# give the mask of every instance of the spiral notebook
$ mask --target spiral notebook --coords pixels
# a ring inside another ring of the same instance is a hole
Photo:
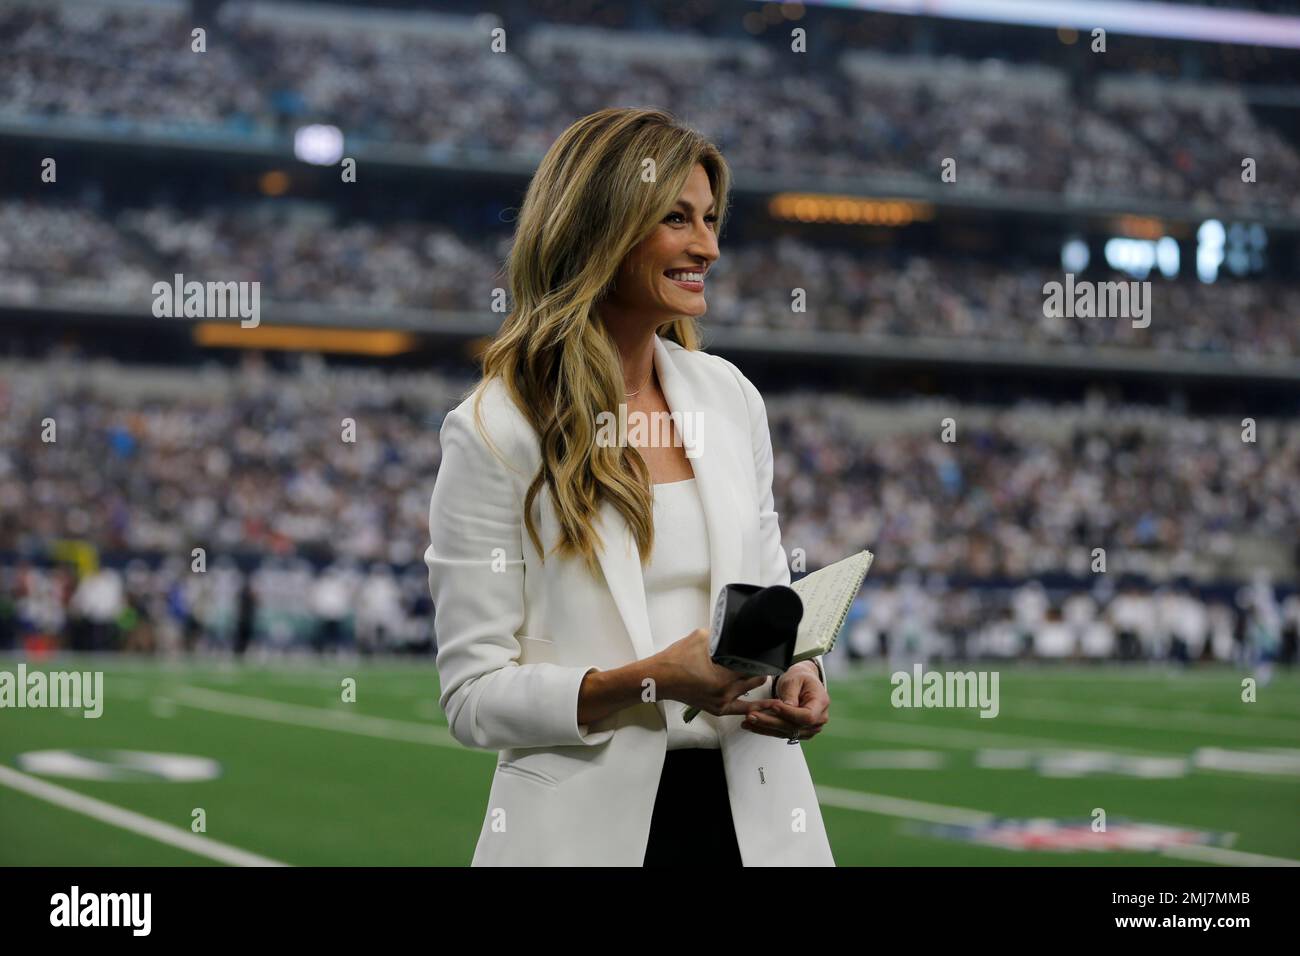
[[[809,574],[791,585],[803,604],[803,615],[798,628],[791,665],[823,655],[833,648],[850,609],[874,558],[873,552],[863,550]],[[683,712],[683,721],[690,722],[701,711],[697,707],[686,707]]]
[[[873,552],[863,550],[805,576],[790,585],[803,602],[804,613],[799,625],[792,663],[808,660],[831,651],[874,558]]]

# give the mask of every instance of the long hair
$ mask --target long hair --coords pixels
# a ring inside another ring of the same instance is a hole
[[[599,576],[593,522],[602,501],[609,500],[633,530],[643,564],[654,546],[650,472],[636,448],[596,442],[600,412],[616,413],[624,392],[621,358],[595,307],[612,291],[620,263],[672,210],[696,164],[704,166],[710,181],[721,233],[729,194],[730,171],[718,148],[664,110],[641,108],[608,108],[583,117],[564,131],[547,152],[526,191],[507,264],[512,310],[482,356],[483,374],[475,389],[475,422],[487,441],[479,409],[485,383],[498,377],[539,438],[542,461],[524,500],[525,527],[539,554],[547,556],[533,521],[532,504],[544,484],[558,514],[560,537],[555,546],[562,556],[580,555],[593,574]],[[681,316],[662,324],[656,332],[693,351],[700,338],[694,316]]]

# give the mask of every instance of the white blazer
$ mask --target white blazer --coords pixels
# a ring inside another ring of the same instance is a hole
[[[596,580],[579,559],[550,554],[543,563],[524,527],[523,500],[541,460],[538,438],[497,379],[484,386],[482,424],[509,468],[485,444],[474,426],[472,394],[446,416],[441,428],[442,457],[430,504],[430,545],[425,555],[435,616],[441,706],[454,738],[467,747],[500,751],[473,865],[642,865],[667,743],[664,707],[683,707],[675,700],[634,705],[589,726],[577,724],[578,691],[587,671],[619,667],[654,654],[640,562],[631,530],[612,504],[603,501],[595,522],[604,581]],[[772,496],[773,456],[764,403],[754,385],[729,361],[656,336],[654,361],[670,411],[697,413],[698,439],[691,459],[706,517],[711,563],[710,599],[727,583],[789,584],[790,576]],[[744,865],[835,865],[802,747],[742,728],[742,716],[722,720],[721,750],[738,844]],[[533,503],[538,532],[546,550],[558,540],[558,521],[544,485]],[[770,682],[747,693],[752,700],[773,696]]]

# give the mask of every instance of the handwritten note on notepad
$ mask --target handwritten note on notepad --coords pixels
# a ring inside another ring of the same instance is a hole
[[[807,660],[829,652],[833,646],[874,557],[871,551],[864,550],[809,574],[791,585],[803,603],[804,613],[798,629],[792,662]]]

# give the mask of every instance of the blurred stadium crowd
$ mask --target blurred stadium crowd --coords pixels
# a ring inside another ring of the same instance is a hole
[[[154,283],[180,273],[187,279],[261,282],[263,309],[275,302],[392,309],[482,311],[482,291],[505,285],[503,267],[511,236],[471,241],[447,226],[422,222],[339,222],[319,207],[232,207],[189,217],[163,205],[102,216],[87,207],[0,200],[0,303],[149,307]],[[1149,327],[1139,329],[1127,319],[1044,315],[1044,284],[1061,281],[1061,270],[914,254],[905,256],[829,247],[786,236],[770,242],[726,243],[709,277],[709,323],[741,328],[825,331],[863,335],[1058,346],[1098,346],[1226,354],[1242,358],[1300,356],[1300,286],[1262,278],[1205,284],[1193,276],[1169,280],[1153,277]],[[807,290],[806,311],[792,312],[791,289]],[[1131,281],[1123,272],[1095,271],[1097,282]]]
[[[856,604],[848,626],[848,659],[882,658],[896,668],[910,661],[1024,658],[1178,662],[1227,661],[1246,667],[1279,662],[1287,666],[1295,665],[1300,624],[1300,595],[1291,594],[1280,601],[1266,574],[1228,595],[1206,598],[1181,583],[1149,590],[1126,581],[1117,589],[1105,581],[1090,589],[1061,589],[1056,598],[1036,579],[1002,592],[950,587],[942,578],[923,583],[920,575],[909,570],[890,586],[869,585]],[[848,666],[842,658],[832,664],[832,671]]]
[[[1300,150],[1253,114],[1238,87],[1119,73],[1090,81],[1049,65],[895,55],[846,49],[775,61],[772,47],[755,41],[546,23],[509,37],[509,57],[487,47],[496,18],[443,15],[357,17],[235,1],[221,6],[202,55],[190,52],[193,19],[182,3],[109,9],[31,2],[0,8],[0,43],[8,55],[0,79],[0,117],[102,122],[117,130],[183,130],[208,135],[268,135],[318,121],[341,127],[349,142],[416,145],[432,160],[462,151],[491,151],[536,159],[575,116],[604,106],[668,104],[686,121],[706,128],[736,168],[787,175],[869,177],[883,189],[910,181],[932,184],[945,157],[963,156],[953,190],[1046,194],[1078,199],[1135,197],[1300,215]],[[1240,181],[1243,155],[1269,171],[1256,182]]]
[[[307,358],[293,374],[271,370],[253,353],[239,369],[128,366],[63,357],[6,365],[0,376],[0,553],[41,556],[78,542],[92,543],[112,564],[82,578],[29,561],[4,566],[0,594],[7,642],[41,634],[84,647],[252,646],[271,649],[348,644],[371,650],[429,646],[428,597],[423,565],[429,492],[439,463],[438,423],[472,382],[433,372],[333,368]],[[878,553],[872,579],[892,585],[866,601],[868,627],[933,643],[970,640],[973,653],[1008,653],[1007,622],[1021,621],[1006,588],[1060,577],[1102,599],[1090,618],[1073,619],[1063,607],[1041,607],[1040,618],[1103,629],[1072,632],[1088,656],[1176,654],[1166,631],[1181,613],[1196,618],[1187,654],[1225,657],[1241,646],[1205,636],[1262,626],[1278,642],[1300,606],[1284,588],[1271,601],[1287,608],[1254,621],[1252,604],[1217,612],[1193,593],[1190,584],[1249,574],[1257,566],[1288,567],[1300,516],[1300,431],[1293,422],[1261,422],[1255,442],[1243,442],[1240,421],[1195,419],[1141,406],[947,406],[942,401],[871,402],[856,396],[789,392],[766,400],[775,451],[774,492],[788,554],[810,570],[866,545]],[[1173,590],[1106,596],[1106,586],[1086,586],[1099,546],[1107,551],[1106,573],[1123,582],[1141,579]],[[912,603],[922,574],[930,591],[956,581],[962,596]],[[940,440],[941,421],[951,414],[957,425],[956,442]],[[194,547],[204,548],[205,573],[191,571]],[[1002,590],[966,587],[969,579],[1004,582]],[[54,442],[41,441],[46,417],[57,427]],[[356,442],[345,440],[343,419],[356,421]],[[1043,637],[1054,655],[1076,646]],[[1126,595],[1145,609],[1124,618]],[[1140,634],[1138,651],[1122,636],[1126,628]]]
[[[961,156],[952,193],[985,215],[977,242],[930,245],[924,233],[877,244],[810,229],[727,241],[709,278],[707,328],[830,332],[961,350],[977,343],[1215,355],[1241,359],[1241,371],[1300,354],[1300,288],[1284,270],[1263,268],[1263,226],[1235,222],[1239,281],[1200,282],[1186,243],[1176,279],[1152,272],[1151,322],[1044,315],[1044,285],[1063,276],[1042,253],[1074,228],[1071,211],[1096,202],[1106,215],[1157,200],[1186,204],[1170,221],[1300,217],[1300,148],[1259,104],[1276,95],[1284,60],[1262,49],[1128,37],[1102,59],[1067,55],[1088,38],[1063,29],[987,45],[999,28],[963,22],[936,30],[924,19],[810,8],[809,56],[789,56],[789,28],[747,39],[735,24],[802,4],[495,2],[500,18],[453,0],[460,14],[244,2],[200,3],[201,22],[183,0],[91,4],[68,0],[11,0],[0,5],[0,123],[19,140],[90,143],[56,190],[0,195],[0,310],[147,313],[159,280],[259,281],[269,322],[280,304],[391,320],[396,312],[486,314],[488,291],[503,286],[509,234],[465,225],[403,205],[400,187],[376,207],[255,190],[229,154],[272,144],[264,165],[283,165],[286,137],[308,123],[336,124],[349,150],[434,173],[434,193],[486,158],[524,182],[534,163],[576,116],[612,105],[663,105],[716,141],[735,170],[770,187],[872,195],[932,195],[944,159]],[[165,652],[430,651],[433,637],[424,554],[441,419],[472,383],[442,372],[336,366],[304,353],[289,374],[248,353],[238,365],[121,365],[70,354],[0,363],[0,651],[18,644]],[[849,622],[847,659],[998,657],[1249,661],[1296,658],[1300,426],[1265,402],[1255,442],[1243,441],[1241,415],[1211,418],[1095,397],[1076,403],[1001,405],[765,391],[775,454],[774,497],[796,574],[869,546],[877,561]],[[114,164],[100,180],[77,161],[117,138],[128,152],[183,138],[195,165],[150,179]],[[1015,203],[1059,218],[1048,230],[998,218]],[[491,30],[506,26],[509,56],[491,52]],[[205,53],[190,50],[196,21],[207,29]],[[1267,173],[1242,183],[1243,156]],[[1088,278],[1128,281],[1095,262]],[[791,310],[794,288],[807,291],[806,311]],[[954,419],[956,442],[940,440],[944,419]]]
[[[430,654],[435,647],[426,571],[422,564],[396,569],[387,564],[342,559],[318,568],[306,559],[268,556],[254,559],[246,570],[224,555],[200,573],[192,573],[187,559],[170,557],[157,564],[134,558],[121,568],[105,565],[78,576],[69,566],[17,561],[0,563],[0,652],[17,647],[173,655],[178,653],[267,657],[303,654]],[[883,659],[896,666],[911,660],[1015,659],[1121,661],[1272,663],[1295,665],[1300,624],[1300,594],[1280,595],[1266,576],[1227,595],[1202,594],[1184,582],[1150,588],[1129,583],[1049,589],[1035,579],[1011,588],[951,587],[944,577],[905,572],[891,583],[868,585],[857,600],[846,625],[846,655],[834,655],[833,672],[860,660]]]

